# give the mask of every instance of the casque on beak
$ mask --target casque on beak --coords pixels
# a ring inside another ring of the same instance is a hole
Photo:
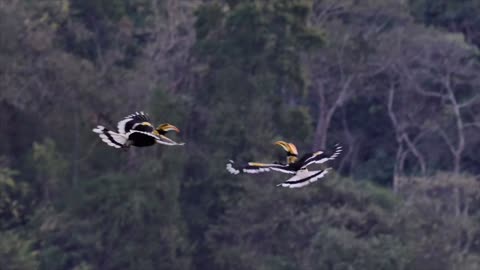
[[[283,141],[278,141],[273,144],[281,146],[287,153],[287,163],[289,164],[293,163],[297,160],[297,156],[298,154],[296,146],[294,144],[285,142]]]
[[[278,141],[273,144],[281,146],[285,151],[293,155],[298,155],[298,152],[296,146],[294,144],[285,142],[283,141]]]
[[[160,130],[165,132],[170,131],[174,131],[178,133],[181,131],[175,126],[170,124],[163,124],[159,126],[158,126],[157,130]]]
[[[298,155],[298,153],[297,149],[295,145],[291,143],[288,143],[290,151],[289,153],[293,154],[294,155]]]
[[[285,151],[290,152],[290,148],[289,144],[283,141],[277,141],[273,144],[281,146]]]

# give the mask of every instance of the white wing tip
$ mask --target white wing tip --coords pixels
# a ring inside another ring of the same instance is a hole
[[[99,125],[100,126],[95,127],[97,128],[92,129],[93,132],[101,134],[105,128],[104,127]]]
[[[227,171],[231,173],[232,174],[236,175],[240,173],[240,171],[234,168],[232,164],[233,163],[235,163],[231,160],[229,160],[229,164],[228,162],[226,166]]]
[[[342,152],[343,151],[343,147],[339,144],[338,143],[334,146],[336,146],[336,148],[334,152],[328,159],[329,160],[333,160],[339,156]]]

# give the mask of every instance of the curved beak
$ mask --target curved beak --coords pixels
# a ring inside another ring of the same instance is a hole
[[[163,124],[159,126],[158,129],[165,131],[165,132],[170,131],[174,131],[178,133],[181,131],[175,126],[170,124]]]
[[[290,151],[291,154],[298,155],[298,152],[296,146],[292,143],[287,144],[289,145]]]
[[[298,155],[298,152],[296,146],[294,144],[285,142],[286,141],[278,141],[273,144],[281,146],[285,151],[293,155]]]
[[[285,151],[290,152],[290,148],[289,143],[282,141],[277,141],[273,144],[281,146]]]

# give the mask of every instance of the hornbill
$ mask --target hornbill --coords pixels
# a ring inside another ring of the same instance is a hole
[[[157,143],[167,145],[182,145],[185,143],[178,143],[165,136],[167,132],[172,131],[179,132],[178,128],[170,124],[162,124],[155,128],[153,126],[150,122],[149,116],[143,112],[136,112],[123,118],[117,125],[118,132],[112,131],[100,125],[93,129],[93,132],[98,133],[101,139],[110,146],[117,148],[127,148],[130,146],[144,147],[153,145]]]
[[[295,188],[296,187],[301,187],[318,180],[326,175],[330,168],[313,171],[308,171],[307,166],[314,164],[322,164],[328,161],[333,160],[341,153],[342,149],[341,145],[337,145],[335,151],[330,155],[325,154],[323,151],[318,151],[306,154],[299,158],[297,149],[294,144],[282,141],[278,141],[274,143],[280,146],[287,152],[287,159],[286,163],[281,163],[277,162],[273,163],[267,163],[249,162],[245,165],[235,169],[233,165],[234,161],[230,160],[226,167],[229,172],[233,174],[246,173],[258,173],[272,171],[277,171],[289,174],[293,174],[295,175],[278,186]]]

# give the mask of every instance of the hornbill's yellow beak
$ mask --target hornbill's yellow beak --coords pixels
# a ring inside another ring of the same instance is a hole
[[[283,141],[278,141],[273,144],[281,146],[286,152],[287,152],[294,155],[298,155],[298,152],[296,146],[294,144],[285,142]]]
[[[178,133],[181,131],[177,128],[177,127],[167,123],[166,124],[162,124],[158,126],[156,130],[159,132],[162,131],[162,133],[165,133],[169,131],[174,131]]]
[[[290,151],[289,146],[290,145],[286,142],[282,141],[277,141],[273,144],[281,146],[284,150],[288,152]]]
[[[295,154],[293,155],[298,155],[298,153],[297,149],[295,145],[291,143],[289,143],[290,149],[290,153]]]

